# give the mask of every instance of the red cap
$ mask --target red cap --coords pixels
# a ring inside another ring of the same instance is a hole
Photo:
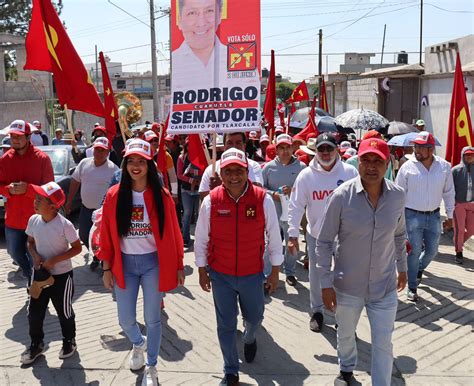
[[[377,138],[373,138],[367,139],[361,142],[359,147],[358,154],[359,158],[365,154],[369,154],[370,153],[379,155],[382,159],[387,160],[390,156],[390,151],[388,146],[386,142],[381,139]]]
[[[92,134],[97,131],[102,131],[105,135],[107,132],[106,128],[100,125],[96,126],[95,126],[92,132]]]
[[[365,133],[362,139],[364,140],[372,138],[377,138],[382,139],[382,134],[375,130],[370,130],[366,133]]]
[[[465,150],[463,154],[465,155],[468,154],[474,154],[474,148],[469,148]]]
[[[32,184],[32,187],[36,193],[51,200],[55,207],[58,209],[65,203],[66,197],[61,187],[55,182],[50,182],[41,186],[35,185]]]
[[[424,145],[428,145],[435,146],[435,141],[434,136],[430,133],[426,131],[420,131],[417,136],[412,142],[413,144]]]
[[[151,142],[153,139],[158,138],[158,137],[154,131],[150,130],[149,130],[144,133],[144,140],[148,142]]]

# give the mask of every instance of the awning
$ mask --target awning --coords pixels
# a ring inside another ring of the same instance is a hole
[[[416,76],[424,74],[424,67],[418,64],[406,64],[408,65],[403,65],[391,67],[387,67],[369,71],[360,74],[361,77],[384,78],[382,77],[394,77],[392,78],[401,77]]]

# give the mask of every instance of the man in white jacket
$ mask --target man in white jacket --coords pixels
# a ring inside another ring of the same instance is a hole
[[[321,294],[320,281],[316,269],[316,240],[319,233],[326,203],[330,194],[342,183],[356,177],[358,173],[355,167],[342,162],[337,152],[337,141],[332,133],[322,133],[317,137],[315,157],[310,163],[298,176],[293,186],[289,202],[288,213],[289,236],[288,247],[290,253],[296,253],[298,247],[299,226],[306,207],[306,216],[308,221],[306,237],[309,260],[310,306],[311,315],[310,324],[310,329],[315,332],[320,332],[323,325],[323,303]]]

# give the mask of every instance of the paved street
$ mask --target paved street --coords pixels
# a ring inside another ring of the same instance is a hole
[[[78,354],[64,361],[58,359],[61,342],[59,324],[51,306],[45,322],[47,352],[32,367],[20,368],[20,354],[29,342],[26,312],[27,296],[19,275],[6,253],[4,238],[0,235],[0,385],[134,385],[142,378],[128,369],[128,357],[131,347],[118,325],[115,304],[110,293],[103,288],[99,273],[90,271],[82,254],[74,259],[75,297],[74,309],[76,313]],[[462,266],[453,264],[453,248],[449,239],[443,235],[439,256],[430,266],[420,292],[422,299],[417,305],[406,303],[405,294],[401,294],[394,338],[395,362],[392,385],[460,385],[473,384],[474,380],[472,323],[473,319],[473,284],[474,252],[464,253],[470,259]],[[300,283],[294,288],[286,286],[282,280],[276,295],[268,299],[263,327],[258,337],[258,353],[254,363],[241,365],[241,384],[280,385],[331,385],[338,371],[336,351],[336,336],[333,317],[326,316],[327,325],[322,334],[312,333],[308,327],[309,317],[307,311],[309,300],[307,271],[300,265],[297,272]],[[216,385],[221,377],[222,359],[216,336],[216,327],[212,297],[199,288],[192,252],[185,256],[186,286],[166,296],[163,337],[158,368],[160,383],[166,385]],[[363,314],[357,331],[359,358],[356,375],[363,385],[370,384],[370,333],[367,317]],[[142,307],[137,311],[142,321]]]

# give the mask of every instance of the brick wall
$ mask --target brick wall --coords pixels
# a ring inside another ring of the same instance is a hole
[[[378,91],[378,83],[376,78],[369,78],[363,79],[351,80],[347,82],[347,105],[346,110],[362,108],[369,110],[378,111],[378,99],[375,93],[374,89]]]

